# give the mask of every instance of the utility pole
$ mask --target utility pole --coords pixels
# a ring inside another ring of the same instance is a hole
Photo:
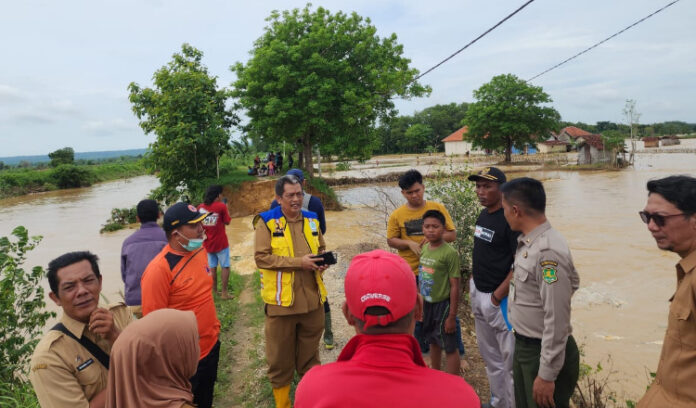
[[[636,101],[631,99],[627,99],[623,111],[623,113],[630,128],[630,132],[631,150],[629,157],[629,165],[633,165],[636,147],[636,142],[637,132],[634,132],[634,127],[638,122],[640,118],[641,114],[636,110]]]

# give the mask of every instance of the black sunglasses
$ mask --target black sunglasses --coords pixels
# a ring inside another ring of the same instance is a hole
[[[684,213],[666,215],[662,215],[655,213],[651,213],[644,211],[640,211],[639,214],[641,219],[645,224],[649,224],[651,218],[658,227],[662,227],[666,224],[666,219],[674,216],[687,215]]]

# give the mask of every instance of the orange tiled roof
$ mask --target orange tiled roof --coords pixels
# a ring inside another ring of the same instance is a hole
[[[559,132],[559,135],[563,133],[564,132],[568,134],[571,138],[576,139],[581,136],[590,135],[591,135],[591,133],[577,127],[573,126],[569,126],[564,128]]]
[[[442,138],[442,142],[444,142],[463,141],[463,135],[467,133],[468,133],[468,127],[464,126],[443,139]]]

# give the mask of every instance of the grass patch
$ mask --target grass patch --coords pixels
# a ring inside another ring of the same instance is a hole
[[[214,294],[215,301],[218,318],[221,324],[221,329],[219,337],[221,343],[220,360],[223,364],[219,365],[217,381],[216,381],[214,394],[216,399],[222,398],[230,393],[231,383],[231,374],[228,367],[235,366],[236,358],[234,352],[236,344],[233,340],[232,335],[232,331],[239,316],[240,305],[239,300],[242,291],[246,285],[245,279],[235,271],[231,270],[228,287],[229,292],[233,295],[232,299],[223,300]],[[221,281],[218,268],[218,281]]]
[[[6,383],[0,383],[0,407],[7,408],[40,408],[38,400],[31,384],[27,381],[22,381],[10,384]]]
[[[84,181],[79,183],[80,187],[96,182],[106,181],[143,175],[147,172],[141,161],[125,162],[109,163],[90,165],[64,165],[56,168],[40,169],[35,168],[25,169],[8,169],[0,171],[0,198],[16,196],[32,193],[56,190],[62,185],[66,188],[75,187],[73,183],[66,183],[64,179],[71,180],[78,176],[71,174],[77,172]],[[71,170],[71,173],[66,170]]]

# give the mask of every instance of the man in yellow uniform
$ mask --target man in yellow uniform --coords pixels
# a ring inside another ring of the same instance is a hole
[[[640,216],[660,249],[676,253],[681,258],[676,267],[677,286],[675,292],[670,301],[667,327],[655,379],[644,396],[638,403],[638,408],[683,408],[696,406],[696,318],[696,215],[696,178],[688,176],[672,176],[652,181],[647,182],[648,197],[646,205]]]
[[[100,307],[98,303],[102,285],[102,279],[97,262],[97,256],[86,251],[67,253],[55,259],[49,263],[47,276],[51,290],[49,297],[64,310],[60,323],[55,326],[43,337],[34,350],[30,365],[31,371],[29,376],[41,406],[45,408],[75,408],[104,407],[110,348],[124,327],[132,321],[132,316],[124,303],[105,308]]]
[[[261,274],[261,295],[265,305],[266,358],[269,366],[268,375],[273,391],[276,407],[290,408],[290,386],[295,370],[301,377],[313,366],[320,364],[318,347],[324,327],[324,310],[322,306],[326,299],[326,291],[322,279],[322,273],[326,266],[319,266],[316,255],[324,252],[325,245],[316,213],[302,210],[303,194],[302,187],[298,179],[290,174],[279,178],[275,186],[276,200],[280,206],[260,214],[254,219],[255,231],[255,260]]]

